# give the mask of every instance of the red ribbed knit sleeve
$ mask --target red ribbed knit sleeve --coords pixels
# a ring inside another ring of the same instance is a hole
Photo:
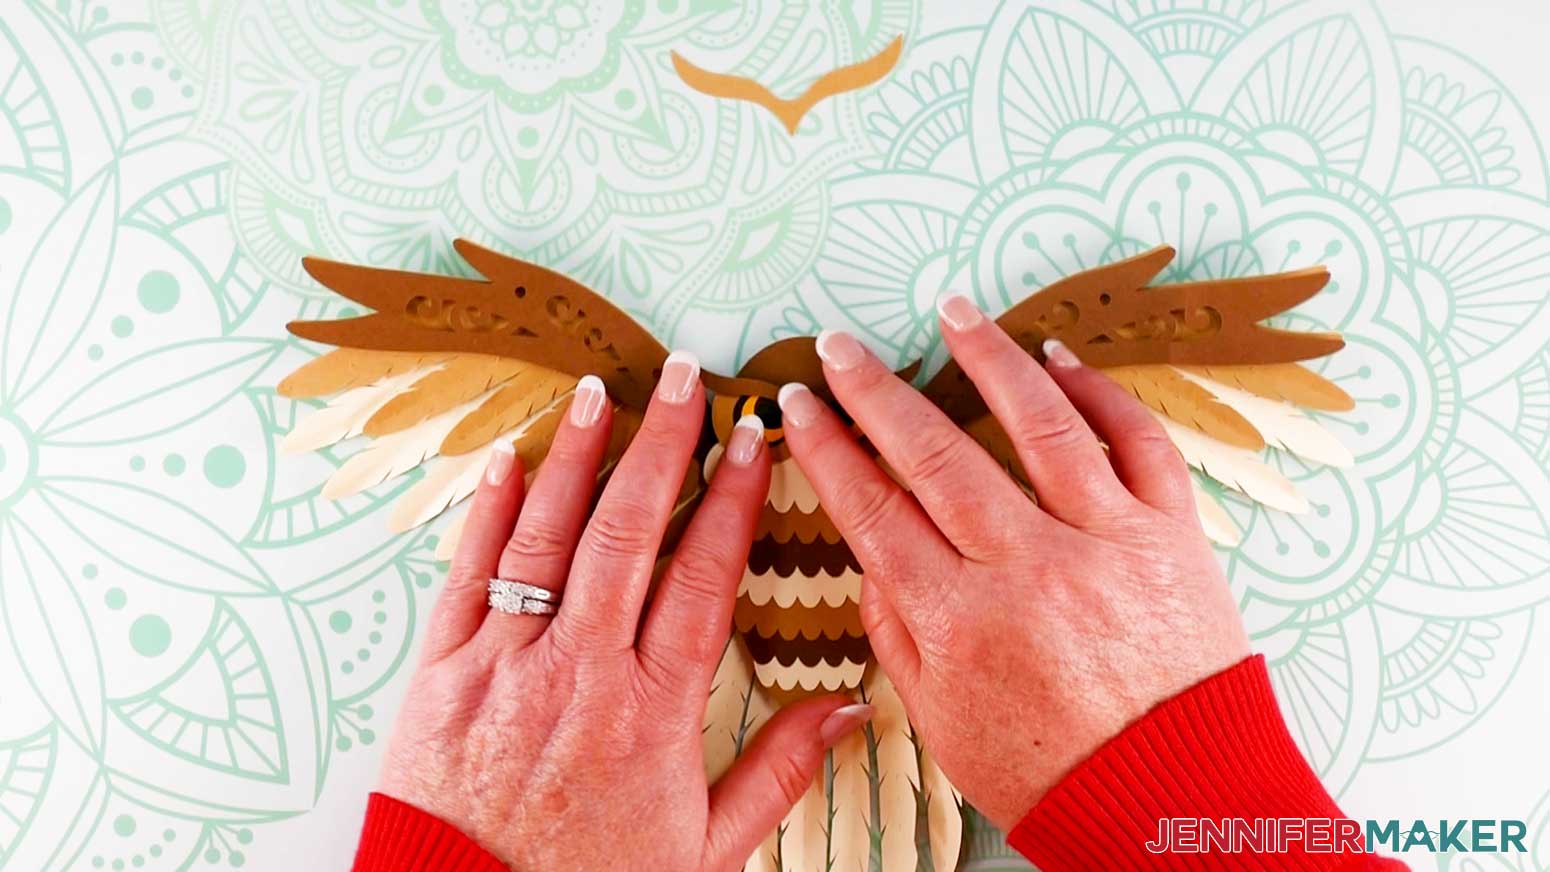
[[[381,793],[371,793],[352,872],[509,872],[506,866],[453,826],[426,812]]]
[[[1253,656],[1161,704],[1115,737],[1070,773],[1008,834],[1008,842],[1045,872],[1100,869],[1404,870],[1402,862],[1364,853],[1308,853],[1304,841],[1283,853],[1151,853],[1143,846],[1157,840],[1160,818],[1243,818],[1345,818],[1294,743],[1279,712],[1263,656]]]

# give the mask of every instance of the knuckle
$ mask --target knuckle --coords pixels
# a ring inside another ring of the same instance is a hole
[[[806,793],[812,776],[803,760],[793,754],[783,754],[772,765],[771,775],[781,795],[788,805],[794,806]]]
[[[648,523],[656,514],[648,508],[632,502],[619,505],[613,511],[601,512],[594,516],[588,530],[591,546],[601,557],[620,557],[633,559],[655,551],[654,537]]]
[[[530,521],[519,523],[514,530],[505,548],[505,557],[528,562],[546,562],[565,559],[571,555],[571,539],[549,521],[535,518]]]
[[[848,494],[846,513],[859,540],[868,541],[878,535],[886,535],[886,528],[894,510],[897,493],[892,486],[872,476],[858,476],[845,483],[844,492]]]
[[[956,434],[948,433],[933,428],[917,431],[920,435],[912,437],[906,447],[905,453],[908,458],[907,478],[912,481],[936,482],[944,478],[950,478],[956,472],[965,468],[965,441]]]
[[[1160,459],[1179,459],[1178,449],[1158,424],[1147,416],[1141,416],[1125,431],[1122,437],[1136,450],[1149,454],[1157,454]]]
[[[451,562],[443,589],[455,591],[478,584],[485,584],[487,579],[482,576],[474,558],[457,554]]]
[[[632,441],[627,453],[638,452],[645,456],[655,457],[657,453],[683,443],[686,438],[698,435],[703,418],[697,406],[688,403],[683,407],[663,407],[657,404],[653,404]]]
[[[729,551],[719,549],[703,539],[695,538],[680,543],[673,556],[672,576],[676,585],[691,595],[706,598],[717,598],[726,594],[737,568],[729,562]]]
[[[1046,411],[1031,409],[1022,413],[1012,424],[1016,439],[1025,450],[1034,453],[1060,453],[1071,449],[1091,438],[1086,429],[1069,415],[1052,414]]]

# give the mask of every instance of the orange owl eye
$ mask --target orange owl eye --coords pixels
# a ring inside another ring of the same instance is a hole
[[[781,413],[777,402],[771,398],[760,396],[718,396],[713,398],[711,405],[712,424],[718,441],[725,443],[730,437],[733,426],[744,415],[756,415],[764,423],[766,440],[769,444],[778,444],[783,438]]]
[[[737,405],[738,413],[737,418],[750,414],[756,415],[764,425],[766,441],[773,444],[783,439],[782,419],[781,412],[777,401],[763,396],[746,396],[739,398]]]

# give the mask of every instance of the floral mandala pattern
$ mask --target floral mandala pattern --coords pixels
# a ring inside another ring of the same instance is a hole
[[[931,304],[944,287],[967,289],[993,310],[1062,275],[1166,241],[1180,250],[1169,281],[1330,264],[1335,283],[1294,317],[1349,337],[1325,371],[1359,399],[1356,414],[1328,418],[1360,460],[1341,474],[1273,457],[1315,504],[1309,515],[1287,517],[1222,495],[1247,535],[1223,560],[1258,648],[1267,654],[1294,733],[1332,789],[1376,814],[1426,760],[1500,737],[1502,712],[1534,692],[1535,616],[1550,595],[1550,293],[1550,178],[1539,136],[1514,98],[1484,67],[1444,45],[1397,34],[1362,0],[1116,3],[1081,0],[964,4],[942,22],[907,0],[847,4],[438,0],[20,2],[0,22],[0,827],[0,867],[45,870],[277,866],[295,838],[349,856],[348,816],[357,813],[436,577],[433,534],[387,537],[384,510],[404,481],[334,504],[315,489],[343,454],[276,458],[276,442],[298,412],[272,385],[309,351],[283,336],[284,321],[345,310],[298,271],[302,253],[425,270],[457,270],[448,240],[463,234],[572,273],[607,291],[658,332],[726,370],[778,337],[845,326],[899,363],[942,360]],[[902,32],[906,55],[882,86],[821,103],[792,137],[759,108],[703,98],[673,77],[668,50],[794,93],[823,71],[868,55]],[[1529,820],[1529,857],[1438,858],[1438,868],[1550,869],[1545,772],[1500,787],[1501,814]],[[966,869],[1020,868],[991,828],[972,832]]]

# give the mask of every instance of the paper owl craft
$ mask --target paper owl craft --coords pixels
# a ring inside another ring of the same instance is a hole
[[[374,311],[361,317],[290,324],[299,337],[338,346],[287,376],[278,390],[295,399],[336,395],[286,436],[287,450],[311,451],[363,433],[372,440],[342,463],[324,485],[325,496],[341,499],[425,465],[425,473],[395,504],[389,524],[399,532],[426,523],[473,492],[495,439],[511,441],[530,472],[540,465],[578,379],[589,372],[601,376],[617,409],[604,475],[632,438],[668,351],[651,333],[598,294],[556,272],[461,241],[455,247],[484,279],[415,274],[309,259],[305,269],[322,284]],[[811,336],[777,341],[758,352],[732,376],[705,373],[712,433],[686,478],[676,517],[687,517],[740,415],[754,413],[764,419],[775,470],[736,603],[733,630],[708,701],[704,737],[707,772],[716,779],[777,707],[808,694],[840,690],[871,701],[878,713],[869,728],[838,747],[808,793],[747,864],[749,871],[867,870],[875,858],[887,872],[955,869],[961,841],[961,800],[915,736],[894,688],[872,658],[858,609],[862,570],[783,443],[776,391],[791,380],[829,397]],[[1315,295],[1329,279],[1322,267],[1269,276],[1147,286],[1174,256],[1166,246],[1063,279],[1013,306],[996,320],[1031,354],[1052,336],[1131,391],[1154,412],[1192,468],[1275,511],[1306,510],[1293,484],[1261,459],[1267,447],[1326,465],[1349,465],[1351,455],[1303,410],[1341,411],[1354,405],[1342,389],[1299,363],[1342,348],[1338,334],[1279,330],[1259,323]],[[960,369],[950,361],[922,390],[1028,487],[1009,441]],[[1218,542],[1234,543],[1239,530],[1223,507],[1198,486],[1195,495],[1206,531]],[[449,555],[461,521],[449,526],[438,553]]]

